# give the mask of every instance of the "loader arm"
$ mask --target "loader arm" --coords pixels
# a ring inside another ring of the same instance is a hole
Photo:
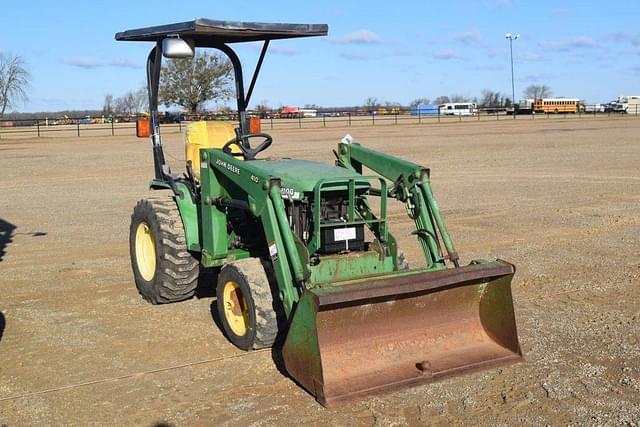
[[[450,260],[457,268],[459,259],[449,235],[432,192],[429,177],[429,169],[405,160],[369,149],[355,143],[339,143],[336,165],[362,173],[363,165],[392,182],[389,187],[388,196],[396,198],[404,203],[410,218],[414,220],[416,227],[415,233],[422,248],[429,269],[439,270],[446,268],[445,260]],[[447,255],[443,254],[440,243],[442,238]]]
[[[297,247],[287,219],[281,195],[281,182],[279,177],[265,174],[263,170],[253,166],[253,162],[240,160],[218,149],[201,150],[201,176],[203,200],[202,205],[202,213],[203,231],[202,236],[203,258],[207,264],[215,265],[215,260],[228,261],[227,239],[221,239],[220,235],[226,233],[227,225],[226,211],[229,206],[244,208],[261,221],[280,296],[287,316],[289,316],[297,302],[308,273],[302,257]],[[238,190],[233,194],[231,187]]]

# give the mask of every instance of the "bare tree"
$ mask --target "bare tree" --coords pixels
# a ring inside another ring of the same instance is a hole
[[[363,107],[364,107],[369,110],[374,110],[380,106],[380,103],[377,98],[373,97],[370,97],[365,100]]]
[[[479,102],[479,106],[484,108],[489,107],[497,107],[500,99],[500,92],[495,92],[489,89],[484,89],[481,94],[481,98]]]
[[[469,98],[462,95],[451,95],[450,100],[449,102],[456,103],[465,102],[469,102]]]
[[[173,59],[168,61],[161,77],[159,97],[161,102],[167,106],[174,105],[182,106],[191,113],[196,113],[207,101],[229,99],[232,93],[230,86],[232,79],[232,66],[230,61],[222,55],[213,55],[206,52],[198,53],[191,59]]]
[[[422,104],[430,104],[430,99],[428,98],[418,98],[411,101],[410,106],[412,108],[414,108]]]
[[[26,91],[30,84],[30,74],[26,68],[24,59],[20,56],[16,56],[9,54],[4,54],[0,53],[0,118],[4,116],[6,109],[13,106],[18,102],[27,100],[27,95]]]
[[[126,95],[125,96],[121,96],[116,98],[115,97],[113,109],[114,107],[114,112],[118,114],[129,114],[129,109],[127,104]]]
[[[138,112],[149,111],[148,97],[148,93],[145,85],[138,90],[134,93],[134,97],[135,111]]]
[[[112,94],[106,94],[105,97],[103,105],[102,113],[105,115],[111,115],[113,114],[114,106],[114,98]]]
[[[119,97],[115,100],[115,108],[118,113],[130,115],[136,112],[136,106],[137,102],[134,91],[130,91]]]
[[[268,117],[271,110],[271,109],[268,105],[268,101],[266,100],[262,100],[259,104],[255,106],[255,110],[259,115],[262,118],[266,118]]]
[[[143,87],[136,91],[130,91],[112,101],[112,105],[113,111],[119,114],[124,114],[131,115],[148,110],[148,99],[146,87]],[[106,98],[105,100],[105,107],[106,105]]]
[[[503,95],[502,93],[488,89],[482,90],[481,99],[476,101],[481,108],[494,108],[509,107],[513,104],[510,98]]]
[[[552,96],[552,92],[550,87],[545,85],[530,85],[524,90],[523,94],[525,98],[532,99],[537,99],[548,98]]]
[[[434,104],[439,105],[451,102],[449,97],[447,96],[439,96],[434,100]]]

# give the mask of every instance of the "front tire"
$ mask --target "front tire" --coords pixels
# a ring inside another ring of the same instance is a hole
[[[144,299],[153,304],[160,304],[176,302],[188,299],[194,295],[198,283],[199,269],[199,262],[187,249],[183,224],[174,199],[170,197],[156,197],[138,201],[135,207],[131,218],[130,233],[130,252],[132,268],[137,289]]]
[[[227,264],[222,268],[218,277],[216,309],[225,335],[235,346],[246,351],[271,347],[275,341],[278,334],[278,320],[274,296],[266,272],[259,258],[249,258]]]

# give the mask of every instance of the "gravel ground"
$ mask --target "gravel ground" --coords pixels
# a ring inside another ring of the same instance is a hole
[[[331,161],[331,150],[347,131],[361,143],[431,167],[435,194],[464,263],[476,258],[509,260],[519,267],[512,286],[520,339],[525,358],[523,363],[381,395],[335,409],[324,409],[278,370],[277,351],[242,353],[227,342],[211,318],[212,297],[206,292],[187,302],[158,307],[145,304],[133,285],[128,252],[128,218],[137,199],[145,197],[152,170],[149,142],[128,137],[0,139],[0,425],[161,425],[262,425],[302,423],[316,425],[640,425],[640,121],[639,119],[493,122],[273,131],[272,155]],[[390,213],[401,246],[412,261],[420,257],[402,206],[395,206]],[[183,157],[181,135],[171,134],[165,140],[169,159],[178,170]]]

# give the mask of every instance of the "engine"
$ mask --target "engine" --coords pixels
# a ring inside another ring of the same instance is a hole
[[[324,226],[320,228],[320,247],[318,251],[321,254],[329,254],[350,251],[361,251],[365,249],[364,230],[364,224],[352,225],[347,224],[349,199],[347,191],[335,191],[331,192],[322,192],[320,203],[320,215],[319,222]],[[290,225],[295,235],[307,246],[311,240],[314,232],[314,214],[315,206],[313,193],[309,193],[299,200],[285,199],[285,205]]]

